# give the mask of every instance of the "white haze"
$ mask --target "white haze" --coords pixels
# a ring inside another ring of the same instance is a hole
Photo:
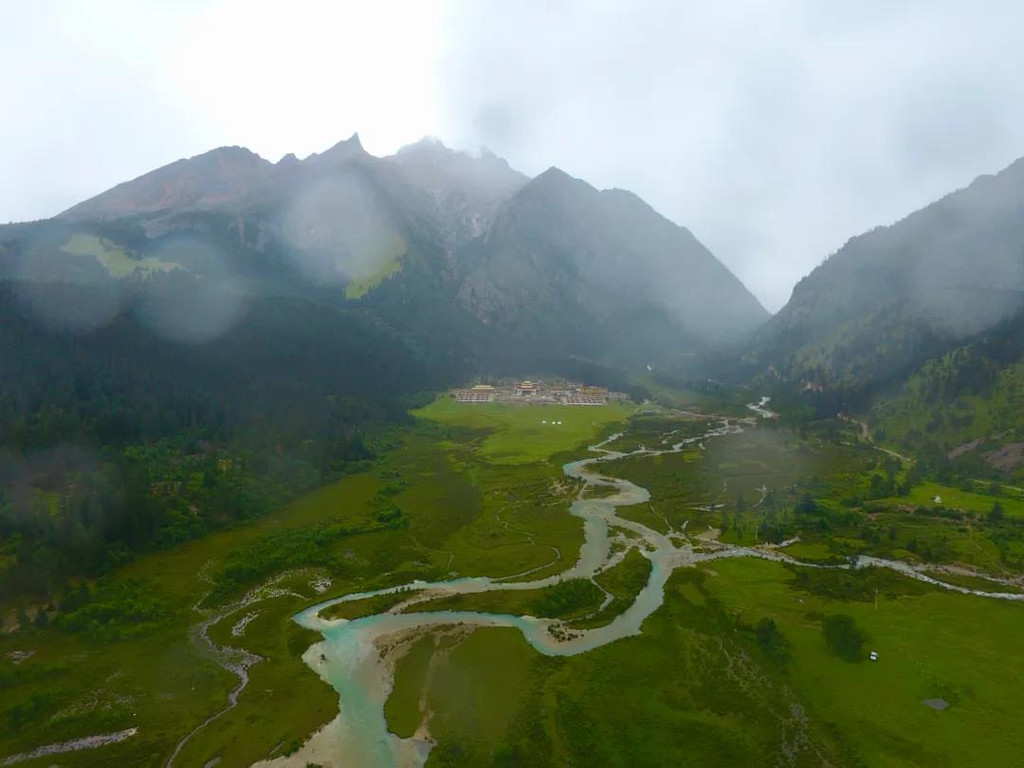
[[[143,324],[160,337],[177,343],[202,344],[221,337],[242,320],[248,307],[248,295],[245,286],[219,251],[206,243],[180,239],[156,251],[154,257],[161,261],[181,265],[202,276],[202,280],[162,281],[142,281],[138,290],[139,294],[134,308]]]
[[[287,251],[295,266],[302,274],[319,282],[336,283],[367,280],[380,271],[389,260],[404,252],[404,243],[387,225],[388,217],[364,182],[356,174],[326,178],[308,187],[291,200],[283,221],[280,235],[290,247]]]
[[[1024,7],[1012,2],[961,3],[942,0],[845,4],[795,0],[706,4],[569,0],[558,2],[269,2],[226,0],[143,3],[121,1],[22,3],[0,0],[0,67],[4,74],[4,118],[0,128],[0,221],[42,218],[153,167],[221,145],[241,144],[274,161],[285,153],[312,154],[358,130],[369,152],[387,154],[427,133],[471,150],[483,144],[531,176],[554,164],[598,186],[628,188],[692,231],[774,311],[785,301],[793,284],[851,235],[897,218],[1024,155],[1024,47],[1019,45]]]

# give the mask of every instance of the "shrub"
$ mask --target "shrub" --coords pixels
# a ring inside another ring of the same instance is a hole
[[[868,639],[867,633],[857,626],[853,617],[845,614],[835,614],[825,617],[823,623],[823,631],[826,643],[835,654],[844,660],[850,662],[859,662],[863,660],[864,656],[863,648]]]

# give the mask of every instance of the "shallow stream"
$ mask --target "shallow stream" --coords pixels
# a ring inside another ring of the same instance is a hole
[[[617,515],[617,508],[649,501],[649,491],[628,481],[600,475],[598,465],[630,455],[652,455],[682,451],[687,445],[702,444],[705,440],[742,431],[742,420],[723,419],[701,436],[684,440],[664,450],[639,449],[627,455],[603,448],[621,435],[615,435],[589,449],[598,455],[563,465],[565,476],[584,482],[584,487],[596,485],[615,487],[618,492],[605,498],[583,498],[583,490],[569,511],[583,520],[585,540],[575,565],[560,574],[532,581],[512,582],[489,578],[468,578],[429,583],[419,582],[375,591],[355,593],[314,605],[293,617],[301,625],[321,633],[324,639],[310,647],[302,658],[339,694],[339,716],[313,736],[298,753],[258,764],[269,766],[321,764],[371,768],[412,767],[424,765],[432,744],[425,732],[403,739],[388,731],[383,708],[392,687],[395,657],[388,648],[401,647],[411,636],[428,628],[454,625],[516,628],[537,651],[548,656],[581,654],[627,636],[639,634],[643,621],[662,605],[665,585],[674,568],[727,557],[756,557],[806,565],[771,547],[753,548],[703,541],[699,552],[689,543],[674,544],[670,537]],[[398,613],[418,602],[416,596],[387,612],[352,620],[321,618],[320,611],[339,603],[410,590],[436,597],[499,590],[532,590],[550,586],[566,578],[589,578],[619,561],[611,551],[610,529],[625,529],[640,536],[639,551],[652,562],[650,578],[629,608],[603,627],[582,630],[567,628],[558,620],[515,615],[451,611]],[[888,567],[915,578],[960,592],[1023,601],[1024,594],[981,592],[946,584],[905,563],[865,557],[849,564],[816,567],[850,568],[866,565]],[[747,407],[765,419],[771,417],[766,398]]]

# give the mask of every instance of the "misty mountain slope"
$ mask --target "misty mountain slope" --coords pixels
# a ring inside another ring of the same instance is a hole
[[[481,234],[499,206],[529,181],[528,177],[510,168],[506,161],[488,152],[476,157],[449,149],[438,140],[427,138],[399,150],[396,154],[383,159],[385,163],[394,167],[396,179],[402,183],[391,186],[398,193],[415,194],[418,199],[408,201],[428,216],[449,250],[454,250],[470,239]]]
[[[314,282],[351,283],[350,294],[357,298],[385,278],[402,270],[411,237],[430,239],[432,246],[450,251],[481,231],[495,209],[528,179],[488,152],[478,158],[448,149],[437,140],[424,140],[382,160],[365,153],[357,134],[321,153],[314,153],[301,161],[289,154],[273,165],[245,149],[226,147],[168,165],[98,195],[60,214],[58,220],[95,228],[95,224],[117,222],[123,234],[137,229],[143,236],[133,244],[148,252],[167,237],[188,235],[203,240],[229,229],[239,245],[259,252],[256,262],[270,260],[299,272]]]
[[[897,223],[854,238],[798,284],[786,306],[758,332],[755,354],[762,362],[775,364],[786,374],[853,383],[881,382],[912,369],[916,364],[1008,318],[1024,305],[1024,160],[1020,160],[995,176],[981,176],[966,188],[953,193]]]
[[[738,280],[686,230],[666,220],[635,196],[619,190],[599,191],[553,167],[527,184],[499,209],[487,231],[459,253],[459,268],[464,274],[459,296],[476,317],[490,326],[504,329],[524,342],[539,338],[552,347],[577,347],[588,352],[612,341],[638,354],[734,341],[763,321],[768,314]]]
[[[600,191],[553,168],[532,181],[489,152],[469,156],[428,138],[383,159],[369,155],[355,135],[303,160],[290,155],[273,164],[242,148],[226,147],[168,165],[102,193],[47,221],[0,228],[0,275],[27,284],[61,282],[94,286],[93,295],[105,298],[83,314],[30,298],[22,302],[47,325],[83,334],[126,312],[174,315],[171,296],[194,316],[187,322],[175,316],[172,335],[203,343],[246,321],[246,308],[261,296],[311,297],[317,301],[356,302],[383,327],[403,338],[415,355],[449,361],[452,372],[480,368],[513,372],[548,361],[585,359],[612,365],[670,361],[682,354],[737,341],[768,317],[755,298],[690,232],[662,217],[636,196],[620,190]],[[16,291],[16,295],[46,295],[33,289]]]
[[[118,185],[109,190],[82,202],[61,213],[59,217],[72,221],[105,220],[168,210],[174,208],[215,208],[240,201],[250,194],[261,179],[272,173],[274,165],[243,147],[222,147],[191,158],[180,160]]]

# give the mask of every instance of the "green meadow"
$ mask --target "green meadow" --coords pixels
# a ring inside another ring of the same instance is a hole
[[[839,598],[798,587],[794,569],[761,560],[731,559],[676,572],[668,583],[665,605],[645,622],[643,634],[570,658],[548,658],[534,652],[515,630],[480,629],[433,656],[437,642],[428,634],[399,665],[395,691],[402,701],[387,710],[397,732],[412,732],[426,711],[438,745],[427,765],[758,765],[765,754],[787,754],[798,764],[910,766],[1015,765],[1018,757],[1019,681],[1024,665],[1018,646],[1024,626],[1024,612],[1019,604],[953,594],[892,574],[881,574],[882,594]],[[848,615],[867,637],[862,656],[852,662],[838,657],[822,633],[825,616]],[[769,619],[785,653],[771,654],[758,631]],[[942,698],[949,708],[938,712],[923,701]],[[880,654],[877,663],[866,658],[870,649]]]
[[[909,582],[907,592],[880,597],[877,602],[831,599],[793,589],[791,571],[779,564],[754,560],[730,560],[705,567],[707,591],[748,624],[767,616],[776,622],[792,648],[792,661],[788,666],[788,681],[804,702],[808,713],[835,728],[865,765],[1012,766],[1019,760],[1020,680],[1024,672],[1024,657],[1020,652],[1020,639],[1024,634],[1024,605],[1003,601],[959,595]],[[869,636],[866,648],[878,652],[878,662],[849,663],[831,653],[822,638],[821,615],[848,614]],[[938,697],[950,703],[948,710],[936,711],[921,702]]]
[[[75,233],[59,250],[74,256],[95,258],[108,272],[113,278],[123,278],[135,273],[166,272],[176,269],[183,269],[180,265],[150,257],[136,258],[125,249],[95,235]]]
[[[620,422],[633,412],[634,407],[617,404],[598,407],[561,406],[557,405],[531,406],[501,403],[459,403],[449,397],[440,397],[427,407],[414,411],[414,415],[443,424],[489,431],[479,448],[479,456],[490,462],[501,464],[520,464],[540,461],[553,455],[570,450],[600,435],[606,426]]]
[[[374,468],[308,494],[264,519],[140,558],[92,587],[94,594],[112,595],[111,612],[92,628],[75,632],[52,626],[0,634],[0,673],[6,692],[0,701],[0,758],[73,738],[137,727],[139,734],[112,746],[61,755],[61,765],[163,765],[177,742],[207,718],[224,709],[237,678],[223,670],[194,640],[194,629],[204,618],[229,611],[208,633],[215,643],[246,649],[264,659],[249,669],[250,679],[235,708],[188,740],[175,765],[201,765],[219,757],[221,766],[241,766],[288,751],[337,714],[337,697],[301,660],[301,653],[319,637],[295,625],[290,616],[308,605],[340,594],[453,575],[506,576],[537,568],[557,573],[574,557],[583,540],[580,522],[566,513],[577,488],[564,480],[560,468],[627,413],[627,409],[575,409],[603,414],[564,416],[565,429],[543,444],[528,437],[540,408],[522,408],[489,422],[476,414],[446,412],[443,401],[419,413],[418,422]],[[133,610],[127,601],[140,592],[158,607],[156,618],[138,626],[116,618]],[[285,594],[231,610],[226,608],[250,590],[269,581]],[[380,599],[339,606],[338,615],[363,615],[388,608]],[[19,664],[9,655],[17,650],[32,654]],[[50,765],[44,758],[24,765]],[[122,597],[123,585],[135,585]]]
[[[926,507],[940,506],[945,508],[962,510],[980,515],[988,515],[997,501],[1006,516],[1024,519],[1024,494],[1011,488],[1001,489],[998,495],[968,491],[956,487],[925,481],[911,489],[905,503]],[[936,496],[941,500],[938,505],[935,501]]]
[[[64,740],[136,727],[139,733],[119,744],[23,763],[28,766],[162,765],[184,735],[224,708],[237,679],[216,663],[194,637],[199,621],[224,614],[208,631],[212,641],[261,655],[236,706],[188,740],[175,765],[243,766],[295,750],[309,734],[337,715],[337,697],[300,659],[317,637],[290,620],[298,610],[335,596],[411,582],[469,576],[536,578],[561,572],[573,562],[583,541],[582,525],[567,512],[580,487],[561,473],[563,463],[586,455],[586,447],[618,431],[613,448],[664,447],[704,431],[708,422],[659,409],[526,407],[458,403],[439,397],[371,468],[306,495],[266,518],[139,559],[93,585],[94,602],[77,625],[36,627],[0,634],[0,758]],[[825,571],[748,559],[728,559],[674,571],[662,606],[644,624],[642,633],[571,658],[542,657],[514,630],[441,627],[414,640],[398,664],[385,715],[395,733],[410,736],[425,720],[436,742],[429,766],[658,765],[756,765],[775,754],[791,765],[1015,766],[1024,605],[946,592],[883,570]],[[622,515],[702,547],[700,536],[749,545],[786,541],[786,552],[806,562],[836,563],[858,553],[979,568],[978,575],[949,576],[950,583],[1001,591],[984,573],[1011,575],[1024,571],[1024,550],[1014,489],[964,491],[923,481],[902,497],[875,494],[886,472],[905,473],[868,444],[834,444],[769,424],[672,454],[632,456],[602,465],[602,472],[641,484],[653,494],[649,503],[619,510]],[[500,591],[434,600],[413,610],[477,610],[558,617],[577,629],[605,625],[629,605],[650,576],[650,563],[632,546],[622,562],[589,581],[565,581],[543,590]],[[823,627],[836,616],[851,618],[859,656],[848,662],[830,646]],[[351,619],[390,609],[412,591],[336,605],[328,616]],[[268,583],[277,595],[241,605],[242,596]],[[1005,506],[1004,518],[988,519],[995,497]],[[938,697],[950,705],[940,712],[921,703]],[[16,663],[15,650],[33,654]],[[937,493],[944,509],[930,509]]]
[[[665,605],[644,623],[643,634],[570,658],[547,658],[533,651],[514,630],[479,629],[463,641],[448,634],[443,652],[432,651],[440,641],[421,642],[398,666],[402,707],[387,712],[397,731],[414,729],[425,716],[438,743],[427,765],[566,765],[761,764],[764,754],[784,754],[795,765],[1016,765],[1015,684],[1024,662],[1015,644],[1024,629],[1024,605],[947,592],[887,571],[816,571],[750,559],[730,559],[676,572],[668,583]],[[923,515],[905,511],[914,496],[863,503],[887,457],[867,445],[835,445],[766,427],[708,442],[705,448],[654,457],[630,457],[604,466],[605,473],[628,478],[653,490],[651,504],[620,510],[620,514],[658,529],[700,533],[710,528],[721,539],[751,545],[765,542],[766,531],[801,537],[784,551],[808,562],[841,563],[852,554],[874,554],[917,562],[946,562],[1005,571],[1001,548],[1015,534],[1004,525],[965,525],[961,516]],[[647,563],[634,549],[625,562],[595,579],[615,597],[605,612],[572,626],[598,626],[626,607],[647,579]],[[432,607],[536,614],[536,601],[528,592],[493,592],[436,601]],[[828,616],[850,616],[866,641],[855,663],[841,658],[828,644],[823,629]],[[671,431],[685,435],[698,429],[647,416],[632,419],[627,433],[609,446],[628,451]],[[992,591],[1017,591],[976,576],[958,575],[947,582]],[[944,699],[950,707],[940,712],[922,703],[926,699]],[[867,660],[869,649],[881,654],[878,663]]]

